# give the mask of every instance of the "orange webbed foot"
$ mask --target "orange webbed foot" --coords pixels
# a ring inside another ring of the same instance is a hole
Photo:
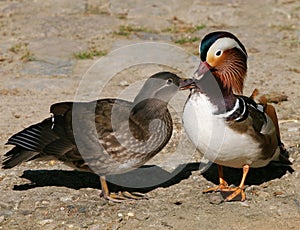
[[[203,190],[203,193],[218,192],[222,191],[223,190],[229,189],[229,187],[226,181],[222,180],[224,181],[217,186],[213,187]]]
[[[237,201],[245,201],[246,199],[246,195],[244,189],[239,187],[234,187],[236,188],[231,188],[222,190],[221,192],[222,194],[222,192],[228,194],[228,193],[231,194],[227,196],[224,200],[224,202]]]
[[[243,168],[243,174],[242,179],[239,186],[237,187],[229,187],[227,182],[223,179],[223,173],[222,166],[219,166],[218,164],[219,179],[220,183],[218,186],[204,190],[203,193],[214,192],[221,192],[221,195],[225,198],[224,201],[224,202],[235,201],[245,201],[246,199],[246,195],[244,190],[244,186],[245,180],[249,170],[250,166],[248,165],[244,165]]]

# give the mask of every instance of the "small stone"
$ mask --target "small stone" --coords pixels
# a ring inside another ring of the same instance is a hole
[[[46,220],[42,220],[38,222],[40,225],[44,226],[45,225],[53,222],[53,219],[44,219]]]
[[[118,215],[118,217],[122,218],[123,216],[123,214],[121,213],[116,214]]]
[[[128,212],[127,216],[130,217],[134,217],[134,213],[130,212]]]
[[[32,213],[32,211],[30,210],[25,210],[21,212],[23,213],[22,214],[26,216],[27,215],[33,214]]]
[[[246,201],[248,200],[241,202],[239,203],[244,207],[245,207],[249,208],[250,206],[248,202]]]
[[[212,204],[221,204],[223,202],[223,198],[220,193],[212,193],[207,195],[209,195],[209,202]]]
[[[40,201],[36,201],[35,203],[35,207],[38,207],[40,205]]]
[[[41,204],[46,205],[48,205],[50,202],[46,200],[43,200],[41,203]]]
[[[287,196],[283,193],[285,192],[280,191],[276,191],[272,194],[276,197],[282,197],[283,198]]]
[[[19,114],[14,114],[14,117],[18,119],[19,118],[22,116]]]
[[[73,200],[72,199],[72,197],[70,196],[65,196],[67,197],[62,197],[61,196],[60,201],[65,202]]]
[[[120,82],[119,85],[122,86],[129,86],[129,83],[126,81],[124,80]]]
[[[86,208],[85,207],[81,207],[78,209],[78,213],[86,213]]]

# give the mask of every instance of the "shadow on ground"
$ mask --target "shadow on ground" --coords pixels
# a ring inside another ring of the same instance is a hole
[[[108,181],[108,185],[111,192],[123,191],[136,192],[141,192],[145,193],[150,191],[159,187],[170,187],[189,177],[193,171],[199,170],[200,163],[187,163],[189,164],[180,165],[171,173],[155,165],[147,165],[124,174],[114,175],[107,177]],[[75,189],[86,188],[101,188],[99,178],[96,174],[86,172],[59,170],[26,170],[21,177],[29,180],[32,182],[14,186],[14,190],[27,190],[32,188],[48,186],[61,186]],[[246,180],[246,184],[251,185],[257,185],[270,180],[281,177],[292,169],[288,166],[281,166],[271,163],[265,167],[256,169],[252,168],[250,170]],[[223,167],[225,180],[230,184],[239,185],[242,175],[242,169]],[[216,165],[212,164],[202,175],[209,181],[218,184],[218,174]]]

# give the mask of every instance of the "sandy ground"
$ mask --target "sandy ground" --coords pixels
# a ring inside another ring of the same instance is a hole
[[[125,45],[149,40],[175,44],[191,55],[197,55],[199,41],[204,34],[216,30],[227,30],[236,34],[245,45],[249,54],[249,70],[244,92],[248,96],[255,87],[275,99],[283,141],[290,153],[295,172],[291,174],[275,166],[251,171],[247,181],[247,202],[220,203],[221,199],[219,194],[202,194],[202,190],[217,182],[216,168],[212,167],[202,175],[199,170],[198,156],[182,157],[191,154],[183,149],[176,155],[171,155],[183,132],[180,128],[180,116],[175,117],[176,131],[172,140],[165,150],[151,161],[148,165],[157,165],[149,170],[118,176],[119,181],[150,181],[154,178],[166,176],[165,182],[143,188],[125,188],[129,190],[138,190],[146,193],[150,199],[114,204],[99,197],[100,184],[96,175],[77,172],[58,162],[28,162],[10,170],[0,170],[0,229],[184,229],[300,229],[300,155],[299,151],[300,121],[300,84],[299,33],[300,4],[297,0],[237,1],[231,0],[195,1],[117,1],[111,0],[9,1],[5,0],[0,2],[0,115],[0,151],[2,155],[12,147],[4,145],[8,138],[14,133],[49,116],[49,105],[59,101],[74,100],[81,80],[88,69],[99,57],[92,57],[105,54]],[[101,96],[118,96],[127,87],[157,71],[175,68],[178,63],[174,62],[174,66],[146,65],[129,68],[116,76],[101,92]],[[241,170],[226,169],[225,176],[230,183],[239,184]],[[167,164],[173,161],[177,163],[189,163],[184,167],[180,165],[175,170]],[[197,66],[197,57],[193,63],[189,60],[190,72]],[[112,190],[125,189],[120,187],[111,185]],[[185,100],[186,95],[181,95],[181,100]]]

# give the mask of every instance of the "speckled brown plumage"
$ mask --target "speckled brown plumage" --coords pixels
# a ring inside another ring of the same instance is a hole
[[[9,138],[7,144],[16,146],[5,154],[5,158],[3,164],[4,169],[12,168],[22,162],[37,159],[42,160],[57,159],[77,169],[92,172],[101,176],[102,190],[108,189],[102,186],[106,186],[104,176],[110,174],[119,174],[133,169],[142,165],[150,159],[162,149],[168,142],[172,134],[172,119],[167,107],[169,101],[176,93],[178,89],[180,78],[174,74],[167,72],[161,72],[150,77],[145,83],[143,87],[132,103],[121,99],[102,99],[90,102],[63,102],[52,105],[49,111],[54,115],[44,120],[25,129]],[[109,198],[109,194],[104,194]],[[119,196],[115,201],[119,200]]]

